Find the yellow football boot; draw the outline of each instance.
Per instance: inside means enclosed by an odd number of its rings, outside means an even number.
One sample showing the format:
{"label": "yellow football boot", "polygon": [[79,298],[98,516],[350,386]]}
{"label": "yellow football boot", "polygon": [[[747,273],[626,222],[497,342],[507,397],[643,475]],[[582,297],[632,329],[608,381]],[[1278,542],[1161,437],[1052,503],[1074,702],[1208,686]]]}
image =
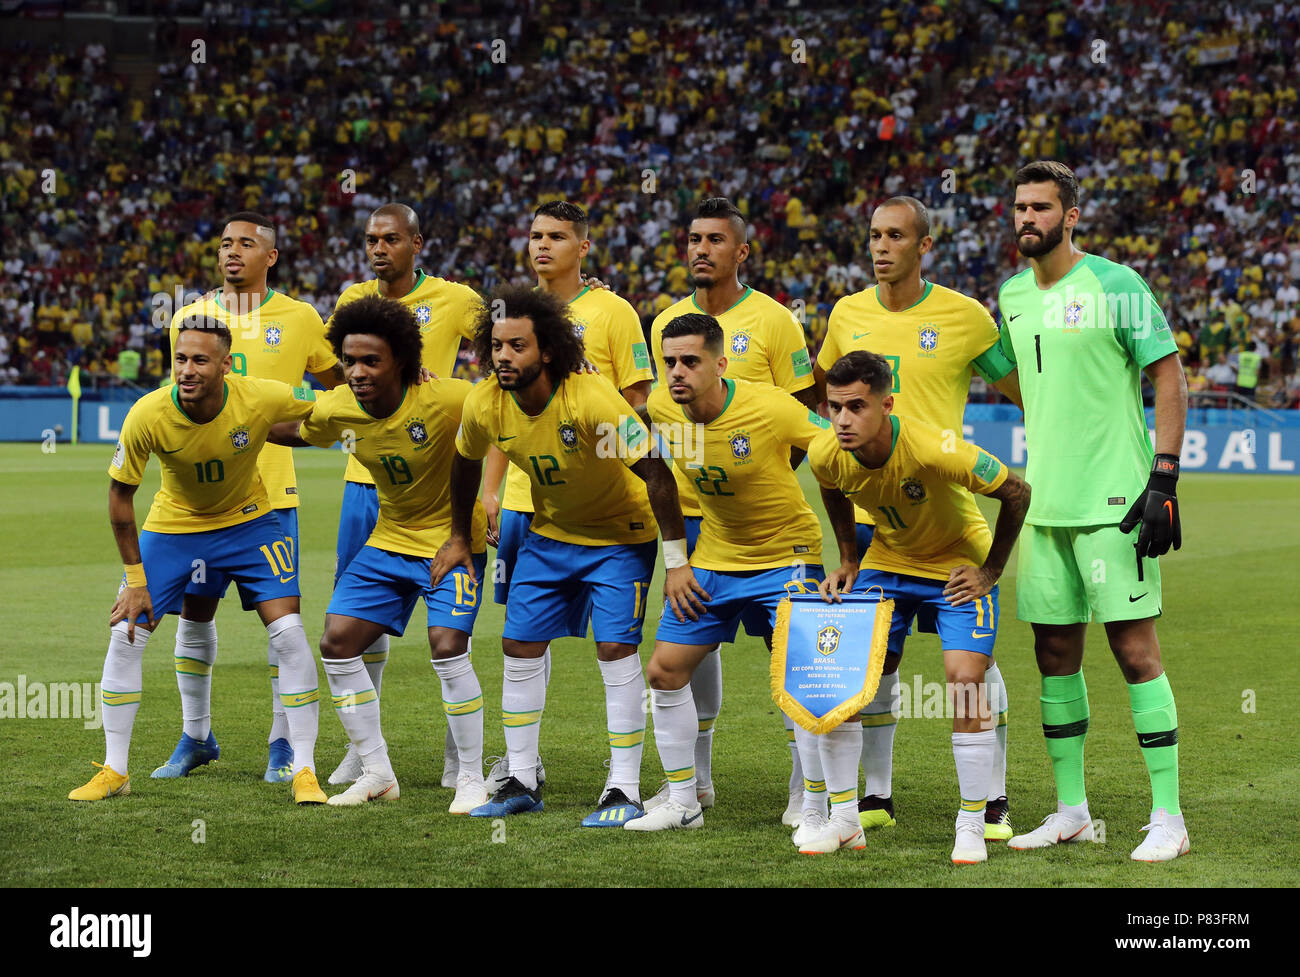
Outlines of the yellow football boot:
{"label": "yellow football boot", "polygon": [[292,786],[294,804],[325,804],[328,799],[320,787],[313,771],[309,768],[303,768],[293,777]]}
{"label": "yellow football boot", "polygon": [[74,801],[100,801],[110,797],[130,794],[129,775],[119,774],[106,764],[92,762],[94,766],[102,768],[87,784],[70,792],[67,799]]}

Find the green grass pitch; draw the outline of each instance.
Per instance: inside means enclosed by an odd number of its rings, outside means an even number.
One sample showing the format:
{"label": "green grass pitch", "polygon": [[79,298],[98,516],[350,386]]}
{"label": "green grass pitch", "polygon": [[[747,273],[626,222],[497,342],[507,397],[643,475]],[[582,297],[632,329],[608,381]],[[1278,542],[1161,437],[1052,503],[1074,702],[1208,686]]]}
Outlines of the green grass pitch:
{"label": "green grass pitch", "polygon": [[[548,778],[545,812],[493,823],[446,814],[452,792],[438,787],[444,729],[439,690],[420,623],[395,643],[383,685],[384,729],[403,791],[400,802],[357,809],[295,808],[287,786],[262,783],[270,703],[263,628],[230,597],[219,612],[220,651],[214,674],[214,723],[223,759],[180,781],[151,781],[148,772],[168,757],[180,730],[179,700],[170,659],[176,621],[168,617],[146,653],[143,701],[132,746],[133,794],[96,804],[72,804],[65,794],[90,778],[103,754],[103,733],[74,718],[0,718],[0,884],[31,886],[570,886],[574,885],[841,886],[1257,886],[1294,884],[1298,771],[1294,568],[1300,564],[1300,478],[1188,474],[1180,482],[1185,548],[1163,560],[1165,608],[1159,635],[1179,710],[1183,804],[1190,830],[1192,854],[1167,865],[1140,865],[1128,859],[1148,814],[1148,782],[1135,741],[1123,680],[1095,627],[1085,662],[1092,707],[1086,771],[1092,812],[1105,826],[1106,843],[1019,854],[992,842],[986,866],[957,868],[947,862],[958,799],[947,719],[910,718],[899,723],[895,759],[896,828],[869,834],[868,850],[814,859],[797,855],[780,821],[790,760],[779,715],[768,694],[765,650],[755,638],[724,648],[725,701],[717,724],[714,774],[719,800],[701,831],[647,836],[577,827],[604,783],[604,697],[591,643],[558,641],[541,739]],[[0,557],[0,682],[98,682],[120,562],[106,518],[109,446],[0,445],[0,494],[9,523]],[[1009,792],[1014,826],[1025,831],[1055,807],[1040,726],[1030,628],[1014,619],[1014,564],[1002,582],[1003,625],[996,650],[1010,694]],[[298,450],[304,616],[310,641],[318,641],[330,585],[343,464],[336,452]],[[499,636],[504,610],[488,600],[477,621],[474,660],[485,691],[487,753],[501,752]],[[903,682],[943,680],[937,637],[913,636],[901,669]],[[322,781],[343,753],[343,728],[323,704],[317,758]],[[648,796],[660,781],[660,767],[652,736],[647,739],[641,785]],[[142,523],[158,477],[155,464],[136,499]],[[658,609],[652,599],[641,656],[650,655]]]}

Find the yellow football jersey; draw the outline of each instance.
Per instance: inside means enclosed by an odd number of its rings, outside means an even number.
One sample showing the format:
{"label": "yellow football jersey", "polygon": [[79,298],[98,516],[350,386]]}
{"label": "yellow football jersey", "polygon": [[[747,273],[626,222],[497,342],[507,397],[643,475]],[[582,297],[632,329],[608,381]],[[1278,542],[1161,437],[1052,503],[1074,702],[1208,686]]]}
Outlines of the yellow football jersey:
{"label": "yellow football jersey", "polygon": [[542,413],[533,418],[523,412],[512,392],[501,390],[494,375],[478,383],[466,399],[457,448],[465,458],[482,459],[491,443],[500,448],[510,461],[529,474],[534,514],[531,530],[549,539],[591,546],[640,543],[654,539],[658,532],[643,481],[629,469],[650,451],[649,432],[606,377],[596,374],[570,374],[559,384]]}
{"label": "yellow football jersey", "polygon": [[[171,349],[175,349],[180,322],[191,314],[204,314],[225,323],[232,334],[232,374],[277,380],[294,386],[303,384],[305,373],[323,373],[339,362],[325,338],[324,324],[314,307],[270,288],[261,305],[242,314],[240,309],[226,310],[219,292],[214,298],[185,305],[173,317],[170,329]],[[295,508],[299,505],[292,449],[271,444],[264,446],[258,457],[258,467],[273,509]]]}
{"label": "yellow football jersey", "polygon": [[[473,386],[465,380],[442,378],[408,387],[397,410],[386,418],[374,418],[359,404],[349,387],[339,387],[320,395],[311,416],[300,424],[300,437],[323,448],[341,440],[376,481],[379,503],[378,521],[366,545],[405,555],[433,557],[450,536],[451,504],[448,474],[455,451],[455,437],[461,421],[463,403]],[[472,525],[472,552],[485,552],[486,519],[481,504],[476,501]]]}
{"label": "yellow football jersey", "polygon": [[959,565],[982,565],[992,542],[992,534],[970,491],[988,494],[1000,487],[1007,477],[1007,467],[994,456],[957,437],[951,429],[942,429],[920,420],[891,414],[892,440],[890,457],[880,469],[866,468],[853,453],[842,449],[833,430],[824,431],[813,443],[808,454],[812,471],[820,485],[839,488],[850,500],[870,510],[876,519],[876,531],[861,567],[909,575],[948,580],[950,570]]}
{"label": "yellow football jersey", "polygon": [[728,392],[722,413],[706,425],[688,421],[682,407],[673,401],[665,385],[658,386],[647,403],[658,433],[672,454],[674,467],[696,490],[703,515],[700,534],[690,560],[692,566],[707,570],[744,571],[785,567],[799,561],[820,565],[822,561],[822,533],[819,519],[809,505],[790,465],[790,449],[795,446],[805,450],[829,423],[786,392],[766,383],[724,379]]}
{"label": "yellow football jersey", "polygon": [[[427,275],[419,269],[416,282],[411,291],[397,300],[410,308],[420,327],[422,338],[422,365],[436,376],[450,378],[453,373],[462,338],[473,340],[475,323],[482,309],[482,302],[477,292],[468,286]],[[379,280],[371,279],[351,286],[344,290],[336,304],[335,311],[347,304],[360,298],[378,295]],[[345,473],[345,480],[364,484],[377,484],[356,457],[349,457]]]}
{"label": "yellow football jersey", "polygon": [[280,381],[230,375],[226,377],[223,407],[214,420],[198,425],[185,414],[177,398],[178,389],[174,384],[145,394],[129,410],[108,473],[118,482],[140,485],[150,453],[158,455],[161,467],[161,484],[142,529],[163,533],[192,533],[220,529],[256,518],[272,510],[258,468],[258,456],[273,423],[303,419],[312,412],[316,391],[306,386],[293,387]]}
{"label": "yellow football jersey", "polygon": [[[840,299],[831,310],[826,336],[817,356],[817,364],[824,372],[849,351],[863,349],[882,355],[892,364],[894,411],[955,432],[960,438],[972,372],[976,367],[989,380],[997,381],[1015,369],[997,350],[998,330],[988,311],[976,300],[954,290],[927,282],[920,301],[902,312],[891,312],[881,304],[876,285]],[[858,522],[873,522],[872,516],[858,509]]]}
{"label": "yellow football jersey", "polygon": [[[802,327],[789,309],[765,294],[747,286],[735,305],[716,318],[724,333],[724,353],[728,360],[725,376],[734,379],[768,383],[792,393],[813,386],[812,368]],[[658,376],[662,379],[666,374],[662,345],[662,334],[665,326],[679,315],[702,312],[693,293],[660,313],[653,321],[651,332],[651,350]],[[683,512],[687,516],[701,516],[701,511],[694,484],[685,478],[679,469],[674,468]]]}
{"label": "yellow football jersey", "polygon": [[[568,303],[568,312],[574,321],[576,334],[583,340],[587,359],[620,391],[634,383],[654,378],[637,311],[628,302],[609,290],[587,287]],[[529,476],[521,469],[511,464],[507,471],[502,508],[531,513],[532,502]]]}

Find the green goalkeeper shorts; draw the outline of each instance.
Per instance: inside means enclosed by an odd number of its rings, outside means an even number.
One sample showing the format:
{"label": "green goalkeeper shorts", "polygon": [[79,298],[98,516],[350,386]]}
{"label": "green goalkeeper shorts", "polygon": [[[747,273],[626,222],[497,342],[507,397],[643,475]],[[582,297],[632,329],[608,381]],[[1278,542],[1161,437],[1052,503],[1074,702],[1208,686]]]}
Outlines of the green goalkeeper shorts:
{"label": "green goalkeeper shorts", "polygon": [[1044,624],[1065,624],[1121,621],[1151,618],[1161,615],[1162,597],[1158,560],[1150,557],[1138,561],[1134,545],[1136,534],[1123,534],[1116,525],[1075,527],[1026,525],[1021,535],[1017,579],[1017,617],[1026,622]]}

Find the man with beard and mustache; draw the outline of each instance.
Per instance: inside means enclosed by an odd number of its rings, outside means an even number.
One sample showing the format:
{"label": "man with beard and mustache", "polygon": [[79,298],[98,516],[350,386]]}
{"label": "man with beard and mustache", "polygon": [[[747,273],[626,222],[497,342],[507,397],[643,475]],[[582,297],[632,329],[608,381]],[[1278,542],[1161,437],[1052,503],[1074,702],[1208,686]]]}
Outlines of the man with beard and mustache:
{"label": "man with beard and mustache", "polygon": [[[376,278],[351,285],[339,296],[334,313],[351,302],[370,295],[394,299],[412,310],[422,338],[422,365],[436,377],[452,377],[462,338],[474,339],[474,323],[482,305],[477,293],[468,286],[428,275],[415,265],[424,245],[417,214],[405,204],[387,203],[371,213],[365,228],[366,254]],[[372,474],[354,457],[348,457],[336,550],[334,578],[336,584],[375,528],[380,503]],[[383,670],[389,653],[389,636],[383,633],[362,656],[376,695],[380,694]],[[455,788],[460,773],[458,755],[449,723],[445,738],[442,786]],[[353,783],[361,774],[363,765],[351,745],[347,753],[328,779],[329,784]]]}
{"label": "man with beard and mustache", "polygon": [[[723,330],[727,378],[771,384],[786,391],[811,410],[816,410],[812,366],[802,326],[787,307],[739,281],[740,268],[750,254],[745,217],[727,197],[702,199],[688,230],[687,257],[694,291],[659,314],[652,323],[650,348],[661,384],[667,375],[662,345],[664,327],[680,316],[703,313],[714,317]],[[722,702],[721,644],[696,667],[690,683],[697,710],[698,733],[695,754],[698,799],[704,808],[711,808],[716,800],[711,771],[713,730]],[[691,550],[699,536],[703,516],[697,492],[711,490],[707,482],[698,486],[679,469],[674,468]],[[783,716],[792,759],[788,804],[781,822],[795,828],[800,822],[805,784],[795,742],[793,722]],[[744,617],[746,633],[770,641],[770,630],[762,613]],[[647,803],[647,810],[668,801],[670,792],[667,785]],[[792,468],[802,461],[804,452],[792,450]]]}
{"label": "man with beard and mustache", "polygon": [[[1057,787],[1058,807],[1037,829],[1007,842],[1014,849],[1044,848],[1059,843],[1093,840],[1093,830],[1084,788],[1083,753],[1089,718],[1087,691],[1081,669],[1087,623],[1095,618],[1105,626],[1109,643],[1127,683],[1134,723],[1152,787],[1152,812],[1146,839],[1131,853],[1134,860],[1167,862],[1190,850],[1178,792],[1177,716],[1153,621],[1161,612],[1161,583],[1157,557],[1181,546],[1176,487],[1187,406],[1186,380],[1167,321],[1146,283],[1132,268],[1076,249],[1070,237],[1079,219],[1079,186],[1071,170],[1057,161],[1035,161],[1015,173],[1014,223],[1018,247],[1031,266],[1002,284],[997,300],[1004,323],[999,346],[1017,364],[1024,404],[1028,461],[1026,479],[1034,486],[1018,568],[1018,617],[1031,623],[1040,673],[1043,729]],[[1139,389],[1144,370],[1156,389],[1154,452]],[[1124,535],[1141,526],[1136,542]]]}
{"label": "man with beard and mustache", "polygon": [[482,363],[492,363],[493,375],[475,386],[465,401],[450,477],[452,504],[452,535],[433,563],[435,588],[443,575],[463,565],[477,579],[470,559],[471,521],[484,458],[493,444],[528,475],[535,513],[516,558],[502,636],[504,663],[502,714],[509,775],[490,801],[469,814],[494,818],[543,809],[537,768],[539,732],[547,691],[543,656],[551,639],[569,635],[573,612],[590,605],[592,632],[603,677],[612,765],[598,807],[618,809],[621,821],[640,812],[640,766],[645,732],[644,679],[637,653],[656,560],[656,536],[664,535],[665,594],[675,615],[694,615],[708,597],[695,582],[687,562],[685,531],[673,479],[659,458],[651,457],[652,439],[633,409],[606,377],[583,372],[585,352],[566,307],[554,293],[511,285],[492,292],[490,308],[479,317],[475,344]]}

